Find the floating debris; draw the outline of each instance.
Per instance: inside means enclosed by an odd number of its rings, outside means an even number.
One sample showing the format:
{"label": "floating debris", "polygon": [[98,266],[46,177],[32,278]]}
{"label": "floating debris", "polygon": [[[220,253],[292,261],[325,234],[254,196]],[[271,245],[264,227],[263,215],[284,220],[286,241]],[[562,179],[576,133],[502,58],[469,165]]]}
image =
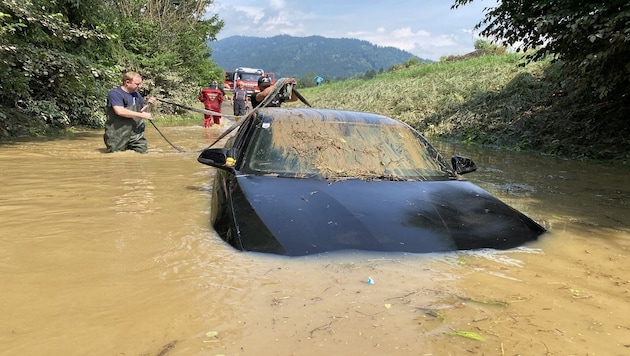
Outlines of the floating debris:
{"label": "floating debris", "polygon": [[484,337],[479,334],[474,332],[468,331],[462,331],[454,330],[450,332],[447,334],[452,335],[459,336],[471,339],[480,341],[484,341]]}

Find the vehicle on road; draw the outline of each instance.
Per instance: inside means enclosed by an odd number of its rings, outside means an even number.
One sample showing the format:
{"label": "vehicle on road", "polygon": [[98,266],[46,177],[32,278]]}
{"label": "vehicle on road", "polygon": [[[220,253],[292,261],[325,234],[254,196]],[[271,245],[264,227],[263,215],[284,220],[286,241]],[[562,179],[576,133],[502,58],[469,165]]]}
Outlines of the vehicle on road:
{"label": "vehicle on road", "polygon": [[264,107],[251,114],[222,148],[207,148],[198,157],[199,162],[216,168],[211,199],[211,223],[221,238],[240,250],[296,256],[343,250],[383,251],[421,253],[488,248],[509,249],[537,239],[545,230],[542,226],[474,184],[462,179],[461,175],[476,170],[474,162],[468,158],[453,156],[449,165],[431,144],[417,131],[403,122],[378,114],[326,109],[302,108],[268,108]]}
{"label": "vehicle on road", "polygon": [[270,72],[266,72],[262,69],[257,68],[239,67],[232,71],[225,71],[224,86],[224,90],[228,91],[232,91],[239,83],[243,83],[243,88],[247,91],[250,96],[261,91],[258,87],[258,79],[262,76],[270,77],[272,86],[275,82],[275,74]]}
{"label": "vehicle on road", "polygon": [[231,92],[233,91],[235,87],[234,82],[234,72],[232,71],[225,71],[224,73],[223,88],[225,92]]}

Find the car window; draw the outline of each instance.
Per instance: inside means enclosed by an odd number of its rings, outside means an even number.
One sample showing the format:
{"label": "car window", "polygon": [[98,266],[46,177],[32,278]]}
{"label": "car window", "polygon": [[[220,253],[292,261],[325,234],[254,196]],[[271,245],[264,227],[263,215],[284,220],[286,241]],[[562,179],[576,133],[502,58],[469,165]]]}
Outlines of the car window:
{"label": "car window", "polygon": [[346,177],[412,180],[448,179],[450,175],[444,164],[436,159],[437,152],[414,131],[404,124],[387,125],[365,122],[342,122],[331,120],[298,119],[292,120],[278,120],[264,123],[258,122],[256,131],[247,154],[247,167],[243,167],[243,173],[272,174],[299,176],[318,176],[330,179]]}
{"label": "car window", "polygon": [[253,132],[250,128],[253,124],[253,119],[246,121],[240,126],[235,135],[229,138],[226,143],[226,147],[230,149],[230,156],[236,159],[239,165],[242,158],[242,151],[244,147],[248,140],[249,136],[251,136]]}

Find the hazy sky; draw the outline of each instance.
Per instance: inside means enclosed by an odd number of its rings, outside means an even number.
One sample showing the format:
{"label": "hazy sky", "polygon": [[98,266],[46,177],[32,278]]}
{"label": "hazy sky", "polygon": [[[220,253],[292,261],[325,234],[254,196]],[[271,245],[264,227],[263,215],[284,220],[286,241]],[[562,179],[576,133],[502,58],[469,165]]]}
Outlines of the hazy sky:
{"label": "hazy sky", "polygon": [[475,0],[471,3],[451,11],[454,0],[361,0],[215,0],[213,8],[209,12],[218,15],[226,24],[216,38],[221,39],[235,35],[262,37],[268,37],[283,34],[299,37],[315,35],[331,38],[354,38],[368,41],[376,45],[396,47],[410,52],[422,58],[434,60],[439,60],[442,56],[467,53],[474,49],[474,42],[479,36],[471,30],[484,16],[484,8],[496,6],[498,0]]}

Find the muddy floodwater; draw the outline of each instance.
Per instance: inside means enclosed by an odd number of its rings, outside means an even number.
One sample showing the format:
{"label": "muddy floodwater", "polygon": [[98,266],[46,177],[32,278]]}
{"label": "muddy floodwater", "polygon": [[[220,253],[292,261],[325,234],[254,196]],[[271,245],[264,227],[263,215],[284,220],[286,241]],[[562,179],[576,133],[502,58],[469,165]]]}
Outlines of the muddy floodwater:
{"label": "muddy floodwater", "polygon": [[209,222],[212,168],[196,162],[198,151],[211,143],[223,130],[198,126],[159,127],[167,138],[187,152],[175,151],[151,126],[146,127],[150,153],[144,155],[131,152],[104,154],[101,131],[85,132],[66,138],[0,143],[0,355],[435,355],[630,355],[630,189],[628,165],[584,163],[528,154],[437,144],[444,156],[455,154],[473,157],[480,170],[464,176],[544,225],[550,231],[536,242],[514,250],[462,252],[419,255],[350,252],[293,258],[236,251],[217,237]]}

